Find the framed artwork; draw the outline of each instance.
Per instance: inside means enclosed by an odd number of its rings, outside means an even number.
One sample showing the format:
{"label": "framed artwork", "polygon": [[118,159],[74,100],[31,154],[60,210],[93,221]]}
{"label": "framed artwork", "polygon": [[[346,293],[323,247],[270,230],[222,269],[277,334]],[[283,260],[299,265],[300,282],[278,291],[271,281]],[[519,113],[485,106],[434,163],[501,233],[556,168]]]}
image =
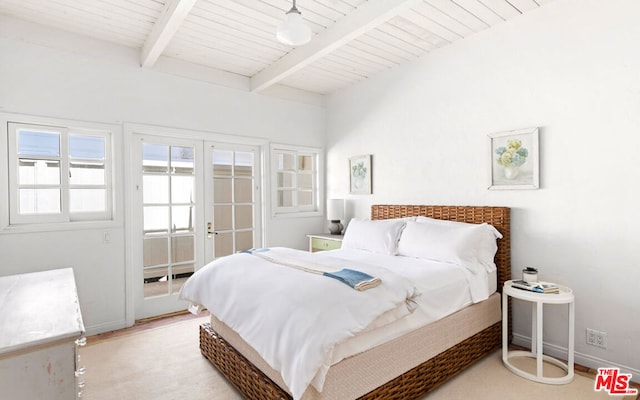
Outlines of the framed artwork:
{"label": "framed artwork", "polygon": [[372,186],[371,155],[361,155],[352,157],[349,160],[350,186],[350,194],[372,194]]}
{"label": "framed artwork", "polygon": [[489,134],[490,158],[490,174],[489,190],[539,189],[539,129],[536,127],[497,133]]}

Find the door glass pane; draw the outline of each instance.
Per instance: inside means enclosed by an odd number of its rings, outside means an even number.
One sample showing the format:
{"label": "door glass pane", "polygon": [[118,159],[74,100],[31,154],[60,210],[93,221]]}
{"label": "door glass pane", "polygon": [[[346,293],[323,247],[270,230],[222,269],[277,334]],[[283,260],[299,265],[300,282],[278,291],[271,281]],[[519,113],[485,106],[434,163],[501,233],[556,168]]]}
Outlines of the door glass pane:
{"label": "door glass pane", "polygon": [[233,164],[233,151],[217,150],[213,150],[212,154],[213,162],[213,174],[216,176],[232,176],[232,171],[231,167]]}
{"label": "door glass pane", "polygon": [[172,206],[172,231],[175,233],[193,232],[194,220],[194,206]]}
{"label": "door glass pane", "polygon": [[143,159],[143,172],[160,172],[164,173],[168,172],[169,164],[168,153],[169,155],[169,146],[156,144],[142,143]]}
{"label": "door glass pane", "polygon": [[236,251],[248,250],[254,247],[253,240],[253,231],[242,231],[236,233]]}
{"label": "door glass pane", "polygon": [[186,281],[195,271],[195,264],[191,263],[186,264],[182,264],[172,267],[172,293],[179,293],[179,292]]}
{"label": "door glass pane", "polygon": [[169,294],[169,267],[162,267],[160,268],[152,268],[144,269],[144,297],[151,297]]}
{"label": "door glass pane", "polygon": [[253,179],[248,179],[236,178],[235,181],[235,185],[234,189],[235,193],[235,202],[246,203],[253,202]]}
{"label": "door glass pane", "polygon": [[106,189],[70,189],[70,212],[101,212],[106,210]]}
{"label": "door glass pane", "polygon": [[186,236],[181,236],[173,237],[171,241],[172,245],[172,263],[181,263],[187,261],[193,261],[195,257],[195,236],[191,235]]}
{"label": "door glass pane", "polygon": [[232,220],[232,205],[215,205],[214,208],[214,226],[216,231],[220,231],[229,230],[233,229]]}
{"label": "door glass pane", "polygon": [[237,176],[253,176],[254,154],[249,152],[235,152],[234,175]]}
{"label": "door glass pane", "polygon": [[249,205],[235,205],[235,229],[245,229],[253,227],[253,206]]}
{"label": "door glass pane", "polygon": [[18,171],[19,176],[18,180],[20,185],[29,184],[34,184],[53,185],[60,184],[60,161],[24,159],[20,159]]}
{"label": "door glass pane", "polygon": [[214,243],[215,243],[214,247],[215,255],[214,253],[215,258],[222,257],[233,253],[233,237],[232,233],[219,233],[214,236]]}
{"label": "door glass pane", "polygon": [[214,178],[214,186],[213,190],[214,196],[214,203],[228,203],[232,202],[232,178]]}
{"label": "door glass pane", "polygon": [[193,174],[194,162],[194,149],[191,147],[187,147],[171,146],[171,162],[172,172],[178,174]]}
{"label": "door glass pane", "polygon": [[152,206],[144,207],[143,216],[144,220],[143,224],[144,234],[155,233],[168,233],[169,227],[169,207],[163,206],[156,207]]}
{"label": "door glass pane", "polygon": [[171,199],[172,203],[194,203],[194,176],[185,176],[175,175],[171,177]]}
{"label": "door glass pane", "polygon": [[61,213],[61,206],[60,189],[19,189],[19,210],[20,214],[51,213]]}
{"label": "door glass pane", "polygon": [[169,259],[168,252],[168,239],[165,237],[158,237],[156,238],[145,238],[143,242],[143,266],[145,267],[161,265],[166,265]]}
{"label": "door glass pane", "polygon": [[169,176],[165,175],[143,175],[143,200],[144,204],[165,204],[169,202]]}
{"label": "door glass pane", "polygon": [[56,132],[52,132],[31,130],[21,130],[18,131],[18,154],[21,155],[44,156],[49,157],[60,157],[60,133]]}

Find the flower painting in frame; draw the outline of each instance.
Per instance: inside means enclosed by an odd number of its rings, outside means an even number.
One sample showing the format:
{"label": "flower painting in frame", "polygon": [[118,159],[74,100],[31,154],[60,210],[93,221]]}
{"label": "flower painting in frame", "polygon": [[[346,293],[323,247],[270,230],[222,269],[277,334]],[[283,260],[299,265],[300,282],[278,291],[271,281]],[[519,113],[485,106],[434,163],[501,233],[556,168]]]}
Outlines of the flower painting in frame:
{"label": "flower painting in frame", "polygon": [[539,129],[536,127],[489,134],[491,164],[489,189],[494,190],[523,189],[539,189],[539,158],[538,151]]}
{"label": "flower painting in frame", "polygon": [[361,155],[352,157],[349,160],[350,182],[350,194],[372,194],[372,189],[371,155]]}

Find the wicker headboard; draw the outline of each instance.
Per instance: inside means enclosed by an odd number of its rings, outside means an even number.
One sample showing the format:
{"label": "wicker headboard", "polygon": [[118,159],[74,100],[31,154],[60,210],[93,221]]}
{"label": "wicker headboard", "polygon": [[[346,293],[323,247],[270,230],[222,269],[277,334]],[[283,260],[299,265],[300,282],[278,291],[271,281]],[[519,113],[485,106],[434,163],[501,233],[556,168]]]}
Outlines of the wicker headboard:
{"label": "wicker headboard", "polygon": [[470,223],[481,223],[486,222],[492,225],[503,235],[502,239],[497,240],[498,249],[495,258],[498,274],[498,290],[501,291],[504,282],[511,279],[510,233],[510,208],[506,207],[472,206],[440,206],[418,205],[372,205],[371,212],[371,219],[373,220],[419,216]]}

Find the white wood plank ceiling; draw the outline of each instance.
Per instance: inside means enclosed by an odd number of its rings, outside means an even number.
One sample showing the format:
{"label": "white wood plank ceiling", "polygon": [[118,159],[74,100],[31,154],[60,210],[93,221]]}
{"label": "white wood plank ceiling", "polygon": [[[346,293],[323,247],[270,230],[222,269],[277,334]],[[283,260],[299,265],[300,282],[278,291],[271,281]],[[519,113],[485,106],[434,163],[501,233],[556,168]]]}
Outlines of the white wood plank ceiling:
{"label": "white wood plank ceiling", "polygon": [[554,0],[297,0],[297,7],[314,34],[310,43],[294,48],[279,43],[275,37],[276,28],[291,7],[290,0],[0,0],[0,15],[11,17],[72,32],[139,50],[141,68],[151,68],[160,57],[167,57],[250,78],[252,90],[262,90],[272,85],[283,85],[319,94],[327,94],[419,57],[429,52],[537,8]]}

